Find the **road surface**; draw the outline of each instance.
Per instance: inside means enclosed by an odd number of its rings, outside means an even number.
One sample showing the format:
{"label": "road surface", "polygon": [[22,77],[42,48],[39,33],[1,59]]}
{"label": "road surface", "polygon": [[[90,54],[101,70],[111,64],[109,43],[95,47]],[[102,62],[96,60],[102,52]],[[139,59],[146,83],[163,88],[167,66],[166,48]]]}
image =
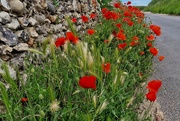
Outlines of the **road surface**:
{"label": "road surface", "polygon": [[164,55],[165,57],[164,61],[161,62],[157,61],[157,57],[154,58],[154,70],[153,74],[151,78],[154,79],[161,79],[162,81],[162,86],[159,92],[158,91],[157,100],[160,105],[161,105],[161,109],[164,113],[165,119],[165,121],[180,121],[180,16],[174,16],[162,14],[154,14],[146,12],[145,15],[151,18],[152,23],[161,27],[162,35],[156,39],[155,45],[159,50],[159,55]]}

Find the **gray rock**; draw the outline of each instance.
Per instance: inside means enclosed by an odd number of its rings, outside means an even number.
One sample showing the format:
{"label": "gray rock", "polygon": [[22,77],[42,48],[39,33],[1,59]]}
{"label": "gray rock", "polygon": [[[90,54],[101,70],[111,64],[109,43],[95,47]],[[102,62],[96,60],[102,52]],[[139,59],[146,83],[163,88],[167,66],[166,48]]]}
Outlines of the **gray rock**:
{"label": "gray rock", "polygon": [[19,17],[18,20],[21,26],[23,27],[27,27],[29,23],[28,19],[25,17]]}
{"label": "gray rock", "polygon": [[42,34],[47,35],[47,31],[44,31],[47,29],[43,26],[38,26],[37,28],[36,26],[36,31],[40,36]]}
{"label": "gray rock", "polygon": [[9,28],[15,30],[20,26],[20,24],[17,19],[13,18],[11,22],[11,23],[5,25]]}
{"label": "gray rock", "polygon": [[11,9],[8,4],[7,1],[8,0],[0,0],[0,8],[2,6],[3,9],[8,11],[9,10]]}
{"label": "gray rock", "polygon": [[63,27],[62,28],[62,24],[59,24],[55,25],[51,24],[50,28],[54,31],[52,32],[55,33],[61,32]]}
{"label": "gray rock", "polygon": [[81,3],[82,12],[88,13],[87,12],[89,11],[89,7],[88,4],[85,4]]}
{"label": "gray rock", "polygon": [[56,12],[56,8],[54,7],[55,6],[50,3],[47,4],[48,9],[47,9],[53,16]]}
{"label": "gray rock", "polygon": [[22,39],[22,41],[27,42],[31,39],[30,38],[28,34],[24,31],[23,30],[20,36],[20,39]]}
{"label": "gray rock", "polygon": [[18,38],[22,41],[27,42],[31,39],[30,38],[28,34],[28,33],[23,30],[19,31],[17,31],[16,34]]}
{"label": "gray rock", "polygon": [[5,44],[10,46],[14,46],[18,44],[18,40],[16,35],[10,30],[3,27],[2,26],[1,24],[0,27],[0,41],[4,42]]}
{"label": "gray rock", "polygon": [[35,15],[35,19],[40,23],[45,23],[45,21],[46,17],[43,15]]}
{"label": "gray rock", "polygon": [[29,21],[30,25],[34,26],[39,22],[35,21],[37,20],[35,19],[31,17],[30,16]]}
{"label": "gray rock", "polygon": [[5,24],[11,22],[11,18],[7,12],[2,11],[1,13],[0,11],[0,23]]}
{"label": "gray rock", "polygon": [[22,2],[18,0],[10,0],[9,3],[9,5],[12,11],[18,13],[19,14],[23,12],[24,8],[24,6]]}
{"label": "gray rock", "polygon": [[8,53],[6,52],[11,53],[13,49],[12,48],[12,47],[7,46],[9,45],[2,45],[1,47],[0,45],[0,50],[2,50],[2,54],[5,55]]}
{"label": "gray rock", "polygon": [[38,37],[38,33],[36,31],[34,27],[29,27],[28,30],[30,36],[33,37]]}
{"label": "gray rock", "polygon": [[80,3],[78,1],[77,6],[77,12],[82,13],[82,8]]}
{"label": "gray rock", "polygon": [[14,47],[13,48],[14,50],[19,51],[27,51],[28,49],[28,44],[24,43],[20,43]]}

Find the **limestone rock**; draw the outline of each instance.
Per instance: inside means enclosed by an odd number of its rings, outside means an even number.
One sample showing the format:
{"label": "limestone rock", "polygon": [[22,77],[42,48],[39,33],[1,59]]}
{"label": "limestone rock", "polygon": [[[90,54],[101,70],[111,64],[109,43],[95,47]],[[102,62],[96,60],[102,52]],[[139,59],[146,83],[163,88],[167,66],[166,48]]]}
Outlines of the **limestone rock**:
{"label": "limestone rock", "polygon": [[18,13],[22,13],[24,9],[24,6],[22,2],[18,0],[10,0],[9,3],[9,5],[12,11]]}
{"label": "limestone rock", "polygon": [[28,44],[24,43],[20,43],[14,47],[13,48],[14,50],[19,51],[27,51],[28,49]]}
{"label": "limestone rock", "polygon": [[7,52],[11,53],[13,49],[11,49],[13,48],[8,46],[8,45],[2,45],[1,47],[0,45],[0,50],[2,50],[2,54],[5,55],[7,54]]}
{"label": "limestone rock", "polygon": [[31,37],[38,37],[38,34],[34,28],[35,27],[30,27],[29,26],[28,31]]}
{"label": "limestone rock", "polygon": [[47,9],[53,16],[56,12],[56,8],[54,7],[55,6],[50,3],[47,4],[48,9]]}
{"label": "limestone rock", "polygon": [[35,19],[31,17],[30,16],[29,21],[30,25],[35,26],[37,23],[36,19]]}
{"label": "limestone rock", "polygon": [[21,26],[23,27],[27,27],[29,23],[28,19],[25,17],[19,17],[18,20]]}
{"label": "limestone rock", "polygon": [[7,11],[11,9],[8,4],[7,1],[8,0],[0,0],[0,8],[2,6],[4,10],[8,10]]}
{"label": "limestone rock", "polygon": [[16,30],[20,25],[20,24],[17,19],[13,18],[11,22],[12,23],[7,24],[6,26],[11,29]]}
{"label": "limestone rock", "polygon": [[11,18],[7,12],[2,11],[1,13],[0,11],[0,23],[5,24],[11,22]]}
{"label": "limestone rock", "polygon": [[14,46],[18,44],[18,40],[16,35],[10,30],[5,28],[0,25],[0,41],[1,41],[10,46]]}

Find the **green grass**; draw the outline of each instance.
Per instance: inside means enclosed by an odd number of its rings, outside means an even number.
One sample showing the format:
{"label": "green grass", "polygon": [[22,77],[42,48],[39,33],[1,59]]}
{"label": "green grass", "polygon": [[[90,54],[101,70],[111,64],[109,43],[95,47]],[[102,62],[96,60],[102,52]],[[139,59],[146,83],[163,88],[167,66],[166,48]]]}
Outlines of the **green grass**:
{"label": "green grass", "polygon": [[167,14],[180,15],[180,7],[179,9],[180,1],[178,0],[171,0],[167,1],[165,0],[161,0],[155,1],[157,0],[153,0],[149,3],[148,7],[147,7],[143,10],[148,11],[150,11],[154,13],[162,13]]}
{"label": "green grass", "polygon": [[[27,79],[24,83],[23,77],[19,74],[17,80],[12,80],[5,64],[1,67],[7,71],[3,74],[4,80],[0,82],[0,90],[1,88],[0,98],[6,107],[6,112],[0,115],[0,119],[6,121],[11,121],[15,120],[20,121],[59,121],[57,120],[66,121],[106,121],[115,121],[117,120],[128,121],[147,120],[151,118],[144,116],[142,120],[138,118],[138,111],[139,105],[145,97],[145,92],[147,80],[152,71],[152,60],[153,56],[150,52],[147,44],[149,41],[145,39],[150,33],[149,25],[143,21],[139,24],[138,19],[145,19],[143,18],[139,18],[134,14],[129,18],[134,24],[133,26],[129,26],[126,22],[123,22],[124,16],[122,16],[115,20],[111,19],[108,20],[101,16],[97,16],[100,22],[93,28],[96,32],[92,35],[84,34],[78,34],[72,26],[73,23],[67,18],[71,31],[81,39],[76,45],[69,41],[61,47],[56,48],[53,39],[50,37],[43,41],[45,42],[40,44],[40,50],[29,49],[33,53],[26,57],[25,73],[27,74]],[[96,77],[96,89],[92,89],[82,88],[79,84],[79,80],[84,76],[91,76],[89,75]],[[123,30],[126,37],[125,41],[117,39],[118,38],[112,35],[112,31],[118,32]],[[109,73],[104,72],[101,65],[109,62],[111,65]],[[134,36],[137,36],[139,44],[134,46],[130,45]],[[114,9],[112,10],[122,15],[129,8],[124,8],[124,10]],[[118,44],[126,42],[127,46],[123,49],[118,49]],[[3,83],[11,85],[7,92]],[[122,24],[121,30],[116,27],[117,22]],[[27,97],[28,101],[24,102],[20,100]],[[139,54],[142,50],[145,54],[143,55]],[[50,50],[50,54],[46,54],[47,50]],[[145,23],[148,27],[142,27]],[[108,39],[108,43],[103,42]],[[144,75],[139,76],[140,72]],[[33,62],[29,61],[33,58]]]}

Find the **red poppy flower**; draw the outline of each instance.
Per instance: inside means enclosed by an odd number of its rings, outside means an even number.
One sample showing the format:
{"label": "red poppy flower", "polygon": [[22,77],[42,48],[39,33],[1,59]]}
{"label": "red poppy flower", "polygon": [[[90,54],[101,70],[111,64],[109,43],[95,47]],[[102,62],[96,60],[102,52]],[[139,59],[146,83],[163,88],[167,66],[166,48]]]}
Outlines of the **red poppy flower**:
{"label": "red poppy flower", "polygon": [[117,36],[117,39],[124,40],[126,40],[126,36],[121,32],[118,32],[116,36]]}
{"label": "red poppy flower", "polygon": [[96,77],[94,76],[84,76],[80,78],[79,82],[79,86],[81,86],[83,88],[91,88],[95,90],[96,88]]}
{"label": "red poppy flower", "polygon": [[121,23],[117,23],[116,26],[116,27],[121,28],[122,24]]}
{"label": "red poppy flower", "polygon": [[158,49],[153,47],[150,48],[150,53],[154,56],[156,56],[158,53]]}
{"label": "red poppy flower", "polygon": [[132,15],[129,11],[125,11],[124,14],[125,17],[131,17]]}
{"label": "red poppy flower", "polygon": [[109,73],[110,71],[111,64],[109,63],[104,63],[106,64],[102,64],[102,68],[105,73]]}
{"label": "red poppy flower", "polygon": [[113,20],[117,20],[119,17],[118,13],[114,12],[112,12],[112,18]]}
{"label": "red poppy flower", "polygon": [[115,4],[114,2],[114,7],[116,8],[120,8],[121,6],[120,2],[116,2]]}
{"label": "red poppy flower", "polygon": [[56,39],[55,43],[56,47],[58,47],[64,45],[66,41],[66,38],[62,37],[60,37]]}
{"label": "red poppy flower", "polygon": [[109,10],[106,8],[102,8],[101,12],[103,13],[103,14],[107,12]]}
{"label": "red poppy flower", "polygon": [[75,44],[77,44],[79,39],[77,38],[79,37],[75,36],[72,32],[66,32],[66,38]]}
{"label": "red poppy flower", "polygon": [[131,41],[130,43],[130,47],[131,45],[132,47],[138,45],[140,43],[137,41]]}
{"label": "red poppy flower", "polygon": [[166,56],[160,56],[158,57],[159,61],[163,61],[165,57]]}
{"label": "red poppy flower", "polygon": [[104,43],[108,43],[110,41],[108,40],[104,40]]}
{"label": "red poppy flower", "polygon": [[93,13],[91,13],[90,16],[91,19],[94,19],[97,15]]}
{"label": "red poppy flower", "polygon": [[148,47],[152,47],[152,43],[150,42],[148,42],[147,45]]}
{"label": "red poppy flower", "polygon": [[124,49],[125,48],[127,44],[125,43],[120,43],[122,44],[118,44],[118,49]]}
{"label": "red poppy flower", "polygon": [[71,19],[73,23],[76,23],[77,21],[77,19],[75,18],[73,18]]}
{"label": "red poppy flower", "polygon": [[139,76],[143,76],[143,74],[141,73],[139,73]]}
{"label": "red poppy flower", "polygon": [[88,29],[87,32],[89,35],[92,35],[96,32],[92,29]]}
{"label": "red poppy flower", "polygon": [[156,93],[154,92],[150,92],[152,91],[148,92],[146,95],[146,97],[150,102],[151,100],[151,102],[156,100]]}
{"label": "red poppy flower", "polygon": [[88,22],[88,17],[87,17],[83,15],[82,14],[81,18],[83,22]]}
{"label": "red poppy flower", "polygon": [[157,93],[162,84],[163,83],[159,80],[153,80],[149,82],[147,86],[148,89],[153,92]]}
{"label": "red poppy flower", "polygon": [[134,41],[138,41],[140,39],[136,36],[135,36],[131,39]]}
{"label": "red poppy flower", "polygon": [[118,33],[114,30],[113,29],[112,33],[115,37],[117,34]]}
{"label": "red poppy flower", "polygon": [[149,28],[158,36],[162,35],[161,34],[161,28],[159,26],[155,25],[150,25]]}
{"label": "red poppy flower", "polygon": [[129,1],[128,0],[127,5],[130,5],[131,3],[131,1]]}
{"label": "red poppy flower", "polygon": [[146,53],[143,51],[142,51],[138,54],[143,55]]}
{"label": "red poppy flower", "polygon": [[129,21],[128,24],[129,26],[133,26],[134,23],[131,21]]}
{"label": "red poppy flower", "polygon": [[28,98],[21,98],[21,102],[24,103],[28,102]]}
{"label": "red poppy flower", "polygon": [[155,39],[154,35],[150,34],[150,35],[146,37],[147,40],[152,41]]}

